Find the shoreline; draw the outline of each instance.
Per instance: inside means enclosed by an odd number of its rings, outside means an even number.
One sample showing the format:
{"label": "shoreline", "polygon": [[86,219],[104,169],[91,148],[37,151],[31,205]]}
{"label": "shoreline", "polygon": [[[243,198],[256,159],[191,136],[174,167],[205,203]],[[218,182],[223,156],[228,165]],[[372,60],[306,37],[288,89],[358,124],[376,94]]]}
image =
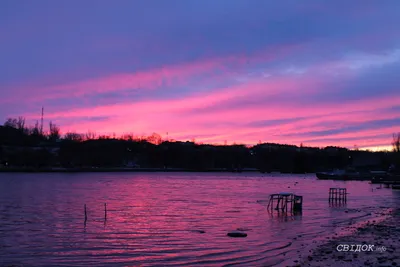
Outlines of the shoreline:
{"label": "shoreline", "polygon": [[23,168],[19,167],[17,168],[9,167],[4,168],[0,168],[0,173],[48,173],[86,173],[109,172],[223,172],[230,173],[253,172],[257,172],[262,173],[261,170],[248,168],[239,170],[221,169],[208,169],[198,170],[194,169],[172,168],[141,168],[119,167],[115,167],[105,168],[99,167],[65,168],[60,167],[40,168],[35,168],[29,167]]}
{"label": "shoreline", "polygon": [[173,168],[161,168],[145,167],[141,168],[127,167],[75,167],[71,168],[57,167],[44,167],[40,168],[30,167],[0,167],[0,173],[91,173],[124,172],[183,172],[192,173],[196,172],[203,173],[251,173],[272,174],[315,174],[315,172],[301,173],[290,172],[268,171],[263,171],[256,168],[246,168],[236,169],[238,168],[231,169],[223,168],[201,169]]}
{"label": "shoreline", "polygon": [[[400,266],[400,208],[391,210],[385,217],[369,219],[361,224],[350,227],[350,231],[344,234],[335,236],[318,245],[307,253],[298,259],[293,259],[291,265],[286,265],[293,267],[308,266],[312,267],[329,266],[341,266],[345,267],[358,266]],[[338,249],[338,245],[349,245],[350,250],[343,249],[343,246]],[[362,251],[355,251],[358,245],[364,246]],[[373,245],[373,249],[365,250],[369,245]],[[354,245],[352,250],[350,245]]]}

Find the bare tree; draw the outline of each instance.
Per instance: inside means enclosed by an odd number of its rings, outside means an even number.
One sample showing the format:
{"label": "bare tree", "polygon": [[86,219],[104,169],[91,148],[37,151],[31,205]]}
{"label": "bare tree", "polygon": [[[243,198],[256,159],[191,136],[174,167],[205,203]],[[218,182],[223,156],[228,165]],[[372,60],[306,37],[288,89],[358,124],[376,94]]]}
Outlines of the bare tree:
{"label": "bare tree", "polygon": [[111,139],[109,135],[103,134],[105,135],[100,135],[99,134],[98,139],[107,140]]}
{"label": "bare tree", "polygon": [[82,134],[75,133],[69,132],[70,133],[66,133],[64,137],[65,140],[75,141],[80,142],[84,139],[83,138]]}
{"label": "bare tree", "polygon": [[134,135],[132,134],[125,134],[120,138],[127,141],[133,141],[134,139]]}
{"label": "bare tree", "polygon": [[13,128],[17,129],[17,125],[18,123],[17,119],[13,118],[8,118],[4,124],[4,126]]}
{"label": "bare tree", "polygon": [[55,141],[59,139],[60,139],[60,128],[55,124],[50,121],[49,126],[49,139],[53,141]]}
{"label": "bare tree", "polygon": [[92,140],[96,139],[96,135],[97,136],[95,132],[88,131],[85,136],[86,138],[86,140]]}
{"label": "bare tree", "polygon": [[31,127],[29,130],[29,134],[32,135],[39,136],[41,135],[40,130],[39,123],[40,122],[36,121],[35,126]]}
{"label": "bare tree", "polygon": [[146,140],[151,143],[158,145],[161,144],[162,140],[161,136],[159,134],[155,133],[153,133],[153,134],[147,137]]}
{"label": "bare tree", "polygon": [[398,133],[394,133],[393,136],[392,147],[393,145],[393,151],[399,153],[400,151],[400,132]]}
{"label": "bare tree", "polygon": [[25,118],[21,116],[19,116],[16,123],[16,126],[18,130],[23,131],[25,130]]}
{"label": "bare tree", "polygon": [[146,141],[148,137],[147,137],[144,135],[140,135],[139,137],[139,135],[134,139],[137,141],[141,142],[142,141]]}

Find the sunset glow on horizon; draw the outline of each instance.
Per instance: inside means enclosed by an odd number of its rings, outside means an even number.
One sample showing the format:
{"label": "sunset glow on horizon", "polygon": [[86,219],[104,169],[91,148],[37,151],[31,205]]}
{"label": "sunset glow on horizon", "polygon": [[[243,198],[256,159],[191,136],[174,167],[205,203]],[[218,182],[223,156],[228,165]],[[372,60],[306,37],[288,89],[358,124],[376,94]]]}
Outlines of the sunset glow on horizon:
{"label": "sunset glow on horizon", "polygon": [[0,2],[0,124],[10,117],[24,116],[29,125],[40,119],[42,106],[46,125],[51,121],[58,125],[63,133],[70,132],[124,135],[132,133],[137,136],[158,133],[163,137],[181,141],[194,140],[205,143],[252,144],[263,142],[322,147],[327,146],[357,147],[374,150],[390,149],[393,133],[400,132],[400,37],[397,27],[400,23],[400,1],[335,1],[323,2],[314,0],[281,2],[262,0],[247,0],[199,1],[195,0],[107,1],[27,1],[17,0]]}

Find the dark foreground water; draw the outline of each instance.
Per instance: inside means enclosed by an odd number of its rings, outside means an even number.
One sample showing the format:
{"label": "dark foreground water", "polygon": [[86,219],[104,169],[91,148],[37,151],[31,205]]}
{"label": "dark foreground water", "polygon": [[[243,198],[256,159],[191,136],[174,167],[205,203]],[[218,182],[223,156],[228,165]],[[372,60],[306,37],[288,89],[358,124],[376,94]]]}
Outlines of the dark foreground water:
{"label": "dark foreground water", "polygon": [[[0,175],[0,265],[33,266],[261,266],[284,265],[285,260],[296,258],[299,251],[304,250],[304,245],[323,239],[342,227],[376,216],[384,207],[392,207],[400,203],[394,191],[359,181],[346,182],[317,180],[314,175],[215,174],[159,173],[33,174],[4,174]],[[281,216],[267,212],[266,203],[269,193],[292,192],[304,196],[303,214],[294,216]],[[328,187],[347,187],[349,193],[347,206],[330,206],[328,202]],[[249,235],[245,238],[231,238],[226,236],[227,232],[241,227]],[[84,204],[87,204],[88,221],[84,225]],[[107,220],[104,220],[104,202],[108,208]]]}

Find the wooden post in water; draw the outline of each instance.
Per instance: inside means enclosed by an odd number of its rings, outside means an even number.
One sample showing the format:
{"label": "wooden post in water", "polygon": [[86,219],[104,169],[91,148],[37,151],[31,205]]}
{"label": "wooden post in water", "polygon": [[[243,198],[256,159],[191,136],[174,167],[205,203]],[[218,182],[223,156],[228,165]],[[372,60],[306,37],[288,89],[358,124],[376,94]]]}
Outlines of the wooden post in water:
{"label": "wooden post in water", "polygon": [[85,220],[85,224],[87,220],[87,211],[86,204],[84,204],[84,210]]}
{"label": "wooden post in water", "polygon": [[107,220],[107,205],[108,204],[104,203],[104,214],[105,218],[104,216],[105,220]]}

